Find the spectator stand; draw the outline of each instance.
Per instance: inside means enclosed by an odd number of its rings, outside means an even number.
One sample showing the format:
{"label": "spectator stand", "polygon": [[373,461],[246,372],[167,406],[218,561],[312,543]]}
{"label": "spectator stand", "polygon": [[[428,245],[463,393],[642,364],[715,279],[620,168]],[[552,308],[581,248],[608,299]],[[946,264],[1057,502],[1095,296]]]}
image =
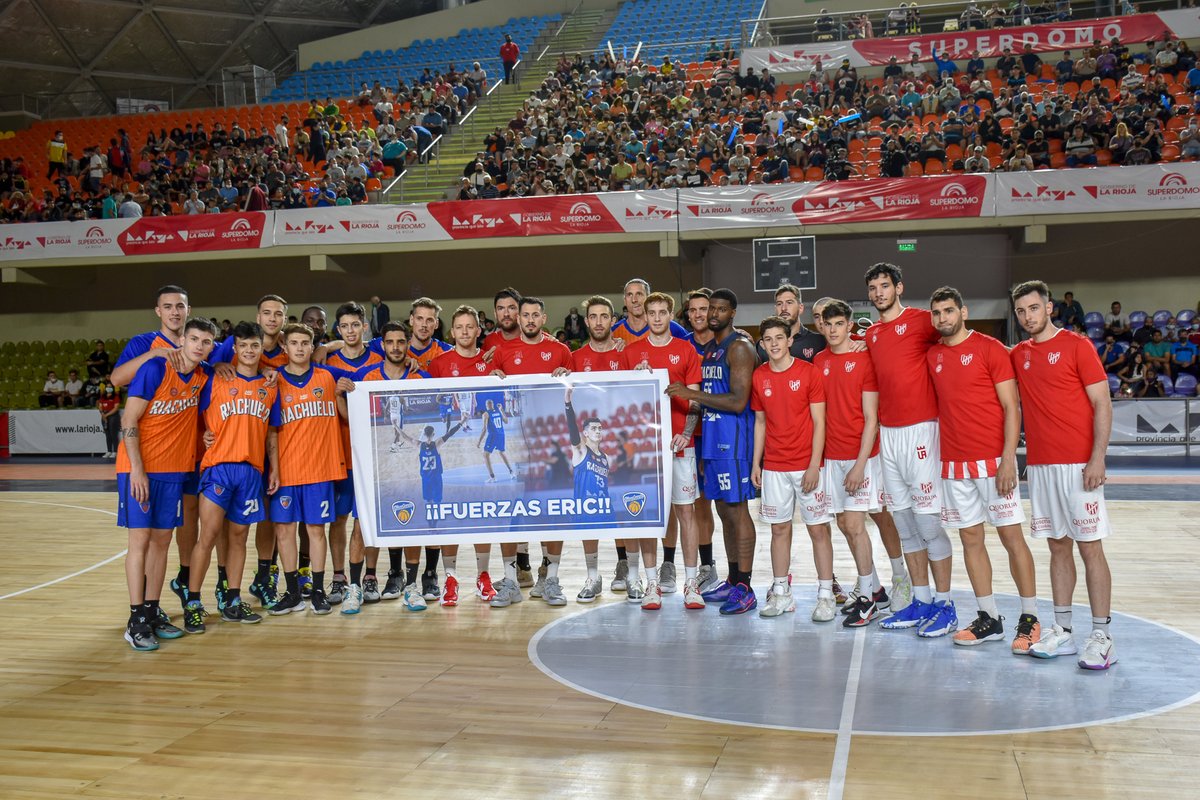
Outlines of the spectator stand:
{"label": "spectator stand", "polygon": [[[0,343],[0,410],[39,408],[38,398],[49,371],[53,371],[65,380],[70,369],[76,369],[86,382],[87,372],[85,363],[93,348],[93,343],[87,339],[72,340],[22,341]],[[109,339],[104,343],[109,354],[119,354],[129,340]]]}

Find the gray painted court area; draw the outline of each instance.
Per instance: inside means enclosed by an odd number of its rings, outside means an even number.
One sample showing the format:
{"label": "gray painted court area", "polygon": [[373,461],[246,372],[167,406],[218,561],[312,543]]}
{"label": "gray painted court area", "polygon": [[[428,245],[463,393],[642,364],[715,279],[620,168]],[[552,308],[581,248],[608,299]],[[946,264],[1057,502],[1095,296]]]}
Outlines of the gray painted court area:
{"label": "gray painted court area", "polygon": [[[985,734],[1085,726],[1156,713],[1200,699],[1200,642],[1180,632],[1131,616],[1114,612],[1111,629],[1120,662],[1105,673],[1080,670],[1071,656],[1049,661],[1011,655],[1009,648],[1020,606],[1015,597],[997,597],[1006,622],[1006,641],[970,648],[953,645],[949,638],[922,640],[911,631],[885,631],[875,623],[859,632],[843,629],[838,622],[817,625],[808,619],[815,601],[815,587],[796,586],[797,612],[777,619],[763,619],[754,612],[743,617],[722,618],[714,608],[685,613],[676,594],[667,598],[662,611],[650,614],[626,603],[611,603],[558,620],[543,628],[529,644],[530,659],[546,674],[573,688],[620,703],[666,713],[732,723],[834,733],[839,731],[855,635],[866,637],[851,733],[889,735]],[[1081,649],[1090,627],[1090,610],[1077,604],[1074,609],[1076,639]],[[954,594],[962,617],[974,616],[974,599],[966,592]],[[1047,603],[1039,609],[1043,622],[1054,619]]]}

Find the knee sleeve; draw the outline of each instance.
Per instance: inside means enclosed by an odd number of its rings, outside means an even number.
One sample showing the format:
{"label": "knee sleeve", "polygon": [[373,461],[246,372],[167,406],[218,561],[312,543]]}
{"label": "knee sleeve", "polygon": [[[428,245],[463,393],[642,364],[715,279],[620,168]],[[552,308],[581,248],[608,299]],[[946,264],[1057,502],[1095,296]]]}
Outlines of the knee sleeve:
{"label": "knee sleeve", "polygon": [[893,519],[900,537],[902,552],[906,554],[918,552],[925,550],[926,546],[925,542],[918,533],[914,511],[911,508],[892,510]]}
{"label": "knee sleeve", "polygon": [[952,548],[950,540],[941,523],[940,515],[930,514],[916,514],[916,525],[918,532],[926,547],[930,561],[939,561],[950,557],[952,553]]}

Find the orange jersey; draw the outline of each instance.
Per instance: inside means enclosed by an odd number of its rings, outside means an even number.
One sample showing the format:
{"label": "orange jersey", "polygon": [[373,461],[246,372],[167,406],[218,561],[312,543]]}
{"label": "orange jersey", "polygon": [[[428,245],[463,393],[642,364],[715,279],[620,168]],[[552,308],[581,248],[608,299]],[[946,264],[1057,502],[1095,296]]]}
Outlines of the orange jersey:
{"label": "orange jersey", "polygon": [[[165,360],[156,358],[148,361],[139,368],[129,388],[129,397],[141,397],[149,403],[138,424],[138,435],[143,467],[147,474],[180,474],[192,471],[196,463],[199,399],[208,377],[199,368],[184,376],[168,368]],[[118,447],[116,473],[131,473],[131,465],[124,439]]]}
{"label": "orange jersey", "polygon": [[271,412],[270,424],[278,429],[280,483],[285,486],[305,485],[340,480],[346,477],[346,461],[342,445],[336,396],[337,376],[323,366],[312,366],[306,375],[296,376],[283,369],[279,370],[278,393]]}
{"label": "orange jersey", "polygon": [[434,338],[424,349],[417,349],[410,343],[407,353],[419,371],[429,372],[429,366],[433,361],[444,353],[452,349],[451,345]]}
{"label": "orange jersey", "polygon": [[[345,355],[344,350],[339,350],[329,354],[326,360],[326,365],[342,369],[351,373],[356,373],[360,370],[382,363],[385,359],[381,355],[367,347],[359,357],[351,358]],[[347,419],[339,418],[342,446],[347,468],[351,469],[351,457],[350,428]]]}
{"label": "orange jersey", "polygon": [[201,394],[200,407],[206,428],[214,433],[215,441],[205,452],[201,465],[202,470],[221,463],[247,463],[259,470],[266,462],[266,441],[271,411],[278,393],[278,386],[268,388],[262,376],[247,378],[236,374],[232,379],[223,379],[213,375]]}

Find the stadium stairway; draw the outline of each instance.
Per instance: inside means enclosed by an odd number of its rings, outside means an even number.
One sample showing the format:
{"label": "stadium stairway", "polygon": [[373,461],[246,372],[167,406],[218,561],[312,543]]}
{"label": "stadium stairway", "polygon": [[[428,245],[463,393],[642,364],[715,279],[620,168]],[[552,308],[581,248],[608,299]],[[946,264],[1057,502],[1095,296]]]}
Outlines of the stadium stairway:
{"label": "stadium stairway", "polygon": [[385,196],[385,202],[396,203],[431,202],[455,198],[464,167],[483,149],[483,139],[497,127],[504,128],[522,107],[525,100],[540,83],[546,72],[553,68],[561,54],[590,53],[598,46],[598,38],[608,27],[615,12],[611,10],[581,10],[570,16],[558,34],[543,41],[541,37],[526,49],[526,56],[533,60],[524,62],[520,77],[521,85],[500,85],[475,111],[465,125],[457,127],[441,141],[437,159],[426,165],[410,166],[401,186],[398,182]]}

